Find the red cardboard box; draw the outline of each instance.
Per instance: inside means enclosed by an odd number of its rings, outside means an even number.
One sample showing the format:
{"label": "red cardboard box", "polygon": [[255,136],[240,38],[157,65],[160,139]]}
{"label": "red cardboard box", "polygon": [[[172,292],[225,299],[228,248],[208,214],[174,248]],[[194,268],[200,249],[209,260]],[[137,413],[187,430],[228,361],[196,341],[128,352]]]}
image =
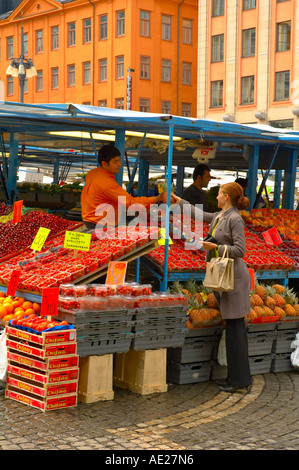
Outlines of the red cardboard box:
{"label": "red cardboard box", "polygon": [[77,346],[76,342],[71,343],[63,343],[56,345],[43,345],[39,348],[25,342],[23,343],[17,341],[13,341],[8,338],[6,342],[7,350],[14,352],[20,352],[35,357],[44,359],[49,357],[69,355],[76,354],[77,350]]}
{"label": "red cardboard box", "polygon": [[57,371],[36,372],[35,370],[28,368],[28,369],[13,365],[8,364],[7,372],[10,377],[18,378],[20,380],[27,380],[43,384],[48,384],[61,383],[80,379],[79,378],[79,368],[64,369]]}
{"label": "red cardboard box", "polygon": [[8,375],[7,380],[7,390],[33,395],[36,395],[43,398],[46,398],[54,396],[59,396],[77,393],[78,381],[66,382],[62,384],[52,384],[48,385],[44,384],[35,384],[20,380],[12,377]]}
{"label": "red cardboard box", "polygon": [[41,345],[56,344],[76,341],[76,329],[56,330],[47,332],[43,332],[39,335],[17,328],[6,326],[6,335],[10,338],[16,340],[18,339]]}
{"label": "red cardboard box", "polygon": [[24,393],[20,393],[15,391],[6,390],[5,394],[6,398],[10,398],[17,401],[22,403],[39,409],[45,412],[48,411],[55,410],[68,407],[75,407],[77,404],[77,393],[72,395],[68,395],[56,397],[47,398],[43,400],[34,397],[28,396]]}
{"label": "red cardboard box", "polygon": [[23,367],[35,369],[38,371],[46,371],[44,372],[62,370],[71,368],[75,368],[79,367],[79,355],[68,355],[61,357],[47,358],[44,360],[40,360],[31,356],[25,356],[27,355],[17,351],[8,351],[7,355],[8,363],[12,362],[16,365],[20,365]]}

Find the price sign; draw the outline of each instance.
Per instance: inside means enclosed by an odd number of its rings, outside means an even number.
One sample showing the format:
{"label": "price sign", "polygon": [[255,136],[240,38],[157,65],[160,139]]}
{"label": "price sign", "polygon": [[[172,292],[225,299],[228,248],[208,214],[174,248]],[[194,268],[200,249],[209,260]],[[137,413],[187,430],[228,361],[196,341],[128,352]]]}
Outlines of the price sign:
{"label": "price sign", "polygon": [[253,290],[255,286],[254,270],[252,268],[248,268],[249,274],[250,275],[250,279],[249,286],[250,290]]}
{"label": "price sign", "polygon": [[69,231],[66,231],[65,236],[64,243],[64,247],[70,249],[76,250],[89,251],[90,247],[91,238],[91,234],[89,233],[85,233]]}
{"label": "price sign", "polygon": [[[161,245],[165,245],[165,240],[166,230],[163,228],[161,228],[160,231],[160,237],[162,237],[158,240],[158,244]],[[173,243],[170,237],[169,238],[169,245]]]}
{"label": "price sign", "polygon": [[271,245],[279,245],[283,243],[283,242],[276,227],[274,227],[268,230],[269,231],[262,232],[262,234],[265,240],[266,244]]}
{"label": "price sign", "polygon": [[32,243],[31,248],[32,249],[36,251],[40,251],[42,248],[50,232],[50,229],[45,228],[41,227],[38,231]]}
{"label": "price sign", "polygon": [[19,279],[21,272],[21,270],[13,270],[12,273],[8,286],[6,294],[8,296],[15,296]]}
{"label": "price sign", "polygon": [[106,279],[106,284],[113,284],[111,285],[123,284],[125,280],[127,266],[127,262],[117,261],[111,261],[113,262],[109,262],[107,274]]}
{"label": "price sign", "polygon": [[45,288],[42,292],[41,312],[40,315],[43,316],[49,317],[57,315],[58,311],[59,288]]}
{"label": "price sign", "polygon": [[21,217],[22,213],[22,210],[23,200],[19,200],[21,201],[17,201],[14,203],[13,216],[12,223],[15,224],[19,222],[20,222]]}

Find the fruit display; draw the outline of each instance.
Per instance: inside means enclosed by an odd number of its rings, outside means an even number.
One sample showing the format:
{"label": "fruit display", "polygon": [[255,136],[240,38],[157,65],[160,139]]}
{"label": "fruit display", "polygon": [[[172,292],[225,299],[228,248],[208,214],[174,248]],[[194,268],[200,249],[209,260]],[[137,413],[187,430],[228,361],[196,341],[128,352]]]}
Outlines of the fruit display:
{"label": "fruit display", "polygon": [[279,284],[265,285],[255,282],[255,287],[251,292],[250,298],[251,306],[251,310],[246,319],[252,322],[271,321],[287,321],[295,319],[293,318],[299,319],[299,299],[294,290],[288,287],[285,287]]}
{"label": "fruit display", "polygon": [[57,287],[63,284],[70,283],[84,276],[89,274],[106,265],[111,261],[121,257],[150,241],[151,231],[145,227],[137,231],[133,228],[126,231],[125,238],[113,238],[115,239],[103,238],[99,239],[94,235],[91,239],[90,248],[88,252],[79,251],[75,257],[74,250],[64,249],[64,234],[46,241],[40,253],[36,254],[32,250],[28,249],[11,258],[4,263],[0,264],[0,284],[8,285],[13,269],[21,269],[21,273],[18,285],[18,289],[22,291],[29,292],[41,293],[44,287]]}
{"label": "fruit display", "polygon": [[12,220],[8,220],[7,222],[0,225],[0,259],[13,255],[21,250],[28,248],[32,243],[40,227],[43,227],[51,230],[49,237],[50,238],[67,230],[71,230],[81,225],[76,222],[64,219],[60,217],[41,211],[33,211],[23,214],[19,223],[13,225]]}

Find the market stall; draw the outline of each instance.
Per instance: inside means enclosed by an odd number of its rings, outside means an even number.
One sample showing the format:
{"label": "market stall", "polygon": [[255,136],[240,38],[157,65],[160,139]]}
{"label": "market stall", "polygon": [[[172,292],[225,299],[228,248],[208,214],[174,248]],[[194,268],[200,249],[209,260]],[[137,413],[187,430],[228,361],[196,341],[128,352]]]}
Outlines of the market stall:
{"label": "market stall", "polygon": [[[150,239],[150,233],[137,232],[137,240],[129,236],[121,240],[109,237],[92,240],[87,255],[64,248],[64,235],[58,232],[52,239],[48,239],[38,255],[27,246],[19,254],[8,247],[8,256],[1,265],[0,277],[4,299],[13,271],[21,267],[22,275],[15,297],[39,304],[45,288],[59,288],[60,292],[58,321],[73,325],[76,331],[76,352],[81,358],[82,375],[86,380],[81,388],[82,401],[88,402],[94,399],[111,399],[111,372],[106,390],[94,394],[93,388],[100,385],[88,383],[88,369],[92,363],[86,357],[102,357],[110,371],[113,364],[110,354],[117,354],[115,378],[117,384],[142,393],[150,393],[166,390],[166,351],[175,350],[176,356],[168,357],[172,367],[182,369],[181,364],[190,364],[183,348],[197,349],[198,337],[205,336],[205,345],[218,344],[223,326],[215,308],[214,317],[206,317],[203,324],[185,326],[191,311],[204,309],[191,302],[188,289],[163,297],[164,293],[177,282],[202,281],[205,268],[204,254],[199,250],[187,254],[182,239],[175,240],[171,230],[172,217],[170,209],[171,168],[177,166],[177,192],[182,188],[185,166],[191,166],[209,156],[209,167],[220,169],[248,170],[250,210],[254,214],[258,168],[266,169],[265,181],[270,170],[276,170],[274,208],[282,204],[282,208],[293,212],[295,179],[298,155],[298,134],[293,131],[278,131],[268,127],[248,126],[232,123],[184,118],[176,116],[129,112],[77,105],[22,105],[4,103],[0,108],[0,124],[4,145],[2,149],[2,169],[10,206],[18,199],[16,179],[20,156],[19,148],[38,142],[38,147],[45,150],[44,160],[48,158],[47,149],[81,149],[84,141],[87,165],[95,166],[97,148],[107,140],[112,140],[119,149],[124,163],[127,153],[132,161],[128,190],[129,192],[138,174],[138,195],[146,194],[150,165],[164,165],[167,194],[163,243],[158,246],[154,243],[161,235],[158,230],[156,240]],[[257,280],[280,280],[282,284],[297,273],[297,260],[294,254],[269,245],[259,235],[277,223],[273,220],[260,230],[245,215],[248,249],[246,263],[256,271]],[[140,259],[160,282],[160,293],[151,292],[135,296],[110,293],[108,302],[92,287],[93,281],[106,274],[111,260],[124,261],[137,260],[137,272]],[[135,384],[137,372],[129,374],[130,365],[143,363],[149,377],[155,371],[152,352],[162,350],[159,384]],[[209,361],[215,360],[215,347],[200,362],[209,362],[204,374],[191,372],[192,380],[209,380],[217,375]],[[269,322],[276,332],[295,321],[291,315],[286,319]],[[177,375],[170,369],[169,380],[190,380]],[[257,335],[257,323],[248,318],[248,324]],[[71,157],[74,162],[83,161],[74,151]],[[63,289],[66,284],[71,285],[70,296]],[[291,233],[285,231],[284,236],[291,240]],[[116,178],[122,183],[123,171]],[[4,324],[17,318],[5,318]],[[261,321],[263,333],[267,322]],[[283,180],[283,197],[281,201],[281,186]],[[142,290],[142,284],[137,283],[136,288]],[[25,330],[31,326],[21,325]],[[36,156],[31,162],[39,161]],[[75,286],[82,287],[77,292]],[[66,226],[64,232],[71,228]]]}

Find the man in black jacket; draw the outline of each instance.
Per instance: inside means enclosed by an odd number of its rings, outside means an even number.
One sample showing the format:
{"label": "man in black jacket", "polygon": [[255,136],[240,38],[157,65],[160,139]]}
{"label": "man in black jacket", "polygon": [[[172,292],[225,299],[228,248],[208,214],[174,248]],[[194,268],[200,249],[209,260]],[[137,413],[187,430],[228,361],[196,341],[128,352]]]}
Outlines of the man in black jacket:
{"label": "man in black jacket", "polygon": [[210,168],[204,164],[200,164],[195,167],[193,174],[193,183],[189,187],[185,189],[182,195],[182,199],[187,201],[193,205],[198,204],[202,204],[204,211],[207,211],[207,205],[205,192],[202,189],[207,187],[209,182],[211,179],[210,172]]}

